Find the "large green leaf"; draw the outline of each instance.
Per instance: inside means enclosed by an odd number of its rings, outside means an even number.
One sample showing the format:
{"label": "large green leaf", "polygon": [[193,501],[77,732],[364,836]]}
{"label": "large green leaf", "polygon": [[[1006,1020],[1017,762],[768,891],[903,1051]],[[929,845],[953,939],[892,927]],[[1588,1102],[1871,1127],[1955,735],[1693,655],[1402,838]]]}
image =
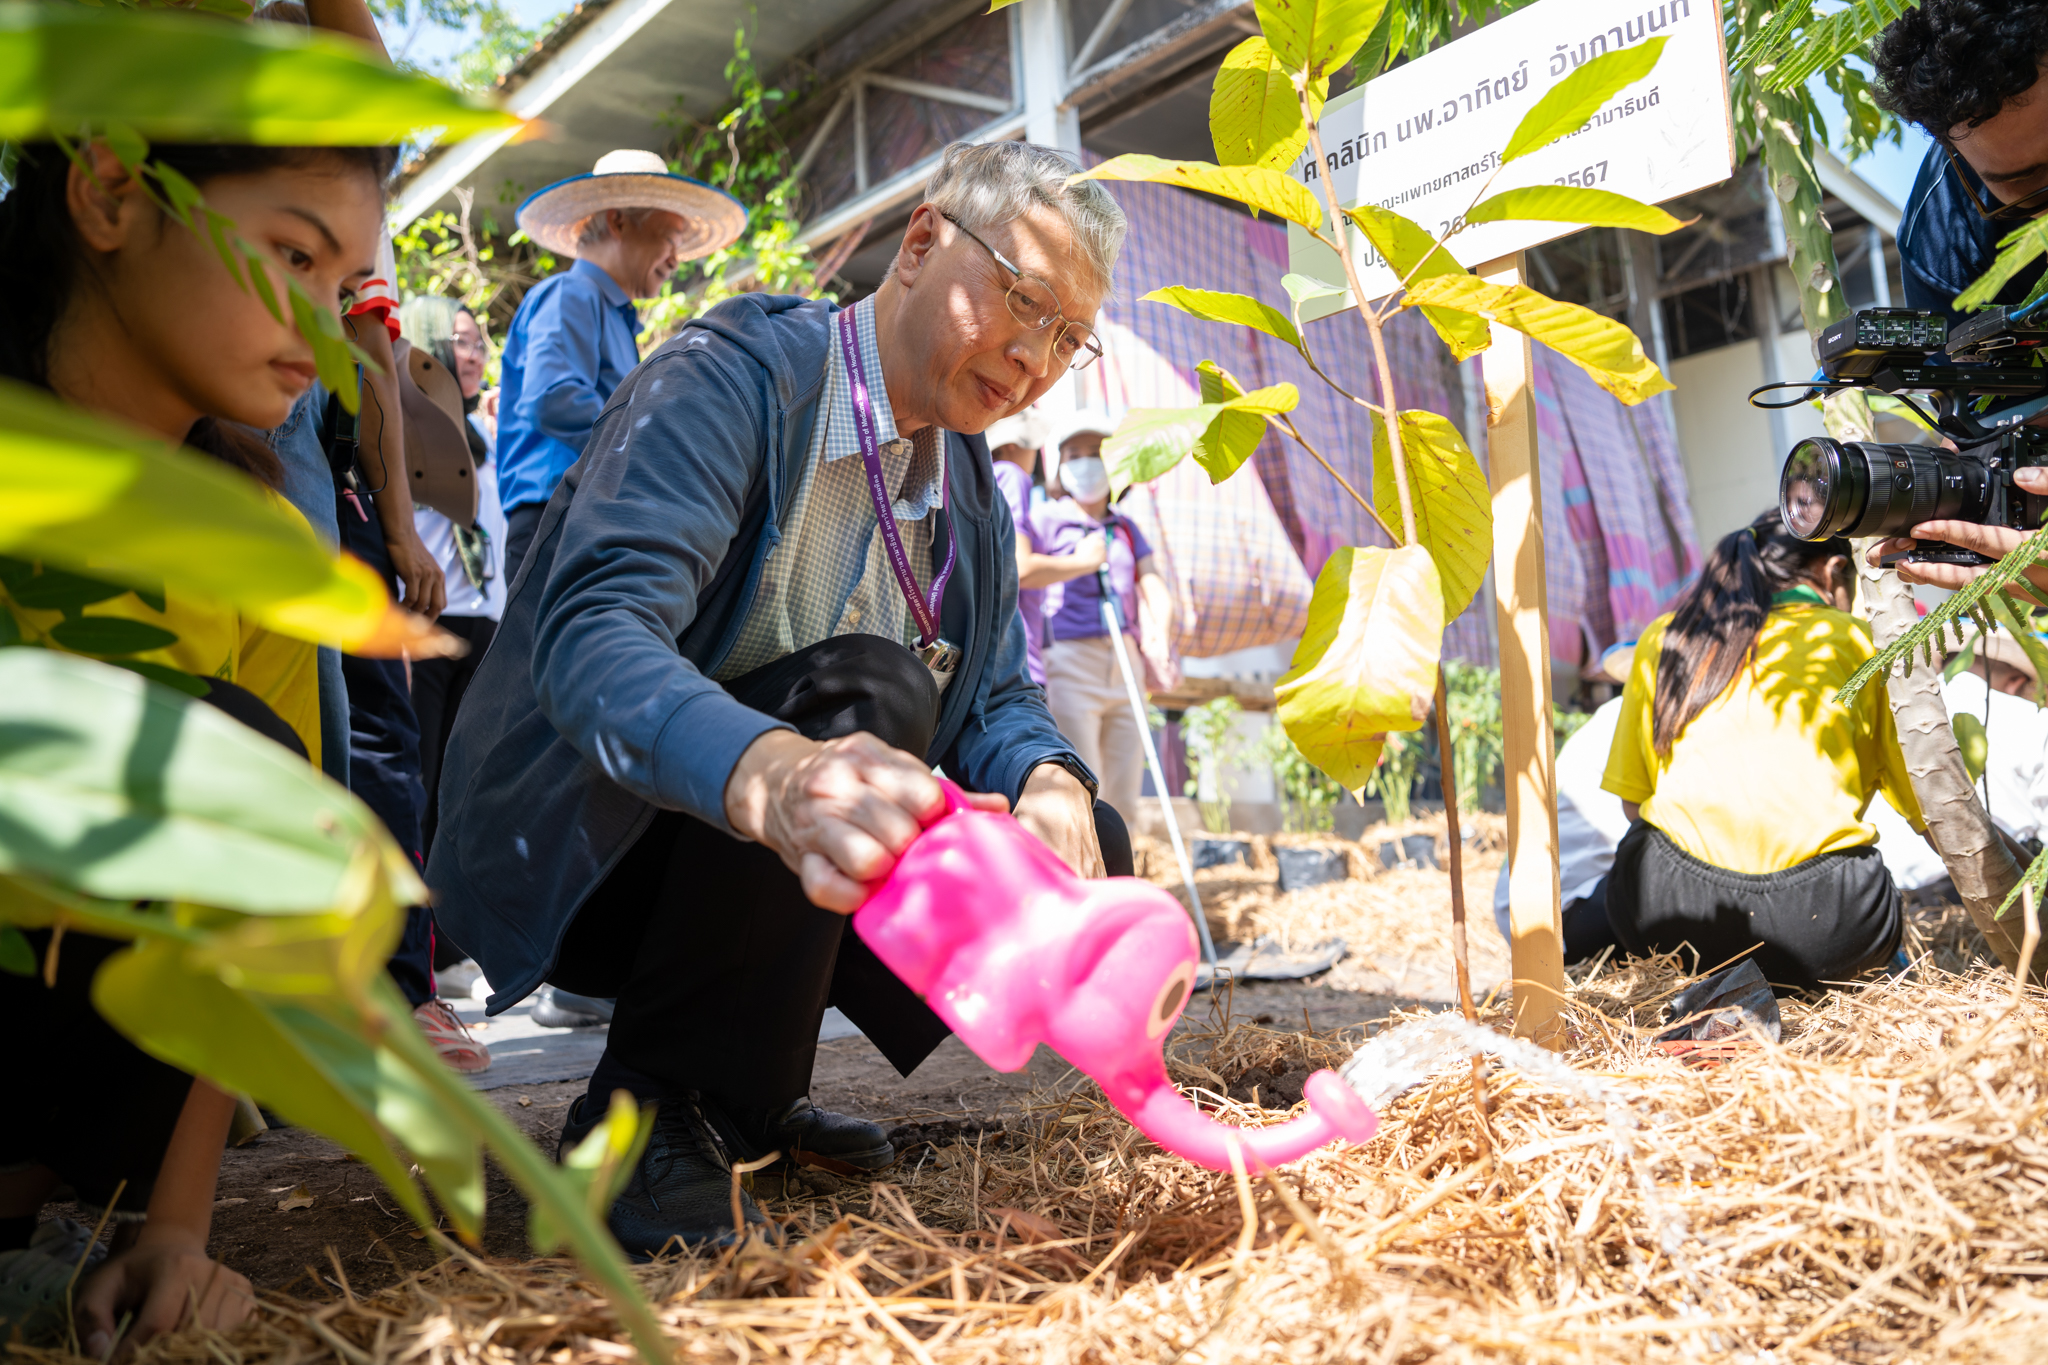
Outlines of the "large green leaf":
{"label": "large green leaf", "polygon": [[[1257,165],[1283,170],[1308,146],[1309,134],[1302,116],[1299,97],[1288,74],[1262,36],[1244,40],[1227,55],[1213,82],[1210,106],[1210,127],[1218,165]],[[1326,76],[1308,85],[1310,116],[1318,116],[1326,99],[1329,81]]]}
{"label": "large green leaf", "polygon": [[1311,79],[1327,78],[1346,65],[1377,27],[1388,0],[1257,0],[1256,13],[1265,38],[1288,73],[1305,71]]}
{"label": "large green leaf", "polygon": [[1171,286],[1146,293],[1140,300],[1165,303],[1193,316],[1204,320],[1249,326],[1299,349],[1300,337],[1292,321],[1286,314],[1256,299],[1240,294],[1191,288],[1184,286]]}
{"label": "large green leaf", "polygon": [[1630,229],[1663,235],[1687,225],[1662,209],[1611,191],[1566,185],[1547,185],[1508,190],[1481,201],[1463,215],[1467,224],[1505,220],[1559,221],[1584,225]]}
{"label": "large green leaf", "polygon": [[1518,124],[1500,158],[1503,164],[1532,153],[1579,129],[1619,91],[1650,74],[1670,38],[1666,36],[1603,54],[1584,63],[1543,95]]}
{"label": "large green leaf", "polygon": [[1276,686],[1277,713],[1290,739],[1324,772],[1356,795],[1372,775],[1388,732],[1419,729],[1428,714],[1434,697],[1443,626],[1443,594],[1434,562],[1422,546],[1393,549],[1346,547],[1336,550],[1317,576],[1304,635],[1291,667]]}
{"label": "large green leaf", "polygon": [[1989,305],[2013,278],[2048,251],[2048,217],[2037,217],[2027,221],[2001,239],[1997,256],[1986,272],[1955,297],[1954,306],[1959,310],[1974,310]]}
{"label": "large green leaf", "polygon": [[217,140],[282,145],[356,145],[392,143],[423,129],[438,128],[455,137],[518,125],[515,117],[427,77],[398,71],[353,40],[283,24],[233,23],[184,13],[0,0],[0,138],[29,139],[118,124],[155,142]]}
{"label": "large green leaf", "polygon": [[[1369,204],[1346,210],[1347,216],[1367,237],[1400,278],[1410,283],[1440,275],[1463,275],[1468,273],[1422,226],[1396,212]],[[1490,342],[1490,330],[1485,321],[1467,312],[1424,306],[1423,314],[1460,362],[1486,348]]]}
{"label": "large green leaf", "polygon": [[[1444,599],[1444,620],[1453,620],[1464,611],[1480,588],[1492,551],[1492,504],[1487,478],[1456,427],[1441,415],[1426,411],[1404,411],[1399,414],[1405,463],[1420,543],[1428,549],[1437,567]],[[1399,499],[1383,420],[1374,413],[1373,502],[1384,521],[1397,526],[1401,521]]]}
{"label": "large green leaf", "polygon": [[1142,154],[1124,154],[1071,178],[1160,183],[1225,197],[1315,231],[1323,218],[1314,194],[1306,186],[1279,171],[1258,165],[1218,166],[1203,162],[1171,160]]}
{"label": "large green leaf", "polygon": [[1403,300],[1403,306],[1434,305],[1459,309],[1518,330],[1558,351],[1587,371],[1602,387],[1631,406],[1673,387],[1645,353],[1639,339],[1623,325],[1579,305],[1559,302],[1525,286],[1500,286],[1473,276],[1441,276],[1418,282]]}
{"label": "large green leaf", "polygon": [[440,651],[441,632],[393,604],[380,578],[356,559],[337,557],[319,544],[304,522],[253,481],[221,464],[80,411],[26,386],[0,381],[0,554],[47,561],[96,578],[159,591],[164,584],[236,609],[251,620],[282,634],[337,644],[352,653],[392,656],[404,650],[418,657]]}
{"label": "large green leaf", "polygon": [[42,878],[88,895],[117,900],[181,900],[257,914],[351,913],[380,900],[420,904],[427,896],[410,862],[365,805],[289,751],[209,706],[97,661],[47,650],[0,650],[0,874]]}

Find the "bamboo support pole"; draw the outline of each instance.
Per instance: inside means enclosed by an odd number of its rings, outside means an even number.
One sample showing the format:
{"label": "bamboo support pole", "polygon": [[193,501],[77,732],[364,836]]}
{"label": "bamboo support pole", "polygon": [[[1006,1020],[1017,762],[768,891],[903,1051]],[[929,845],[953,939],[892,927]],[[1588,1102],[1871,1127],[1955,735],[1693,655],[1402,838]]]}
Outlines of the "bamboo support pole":
{"label": "bamboo support pole", "polygon": [[[1488,460],[1494,517],[1493,565],[1499,630],[1507,824],[1510,860],[1510,915],[1516,1034],[1555,1047],[1564,988],[1552,702],[1544,563],[1544,545],[1531,344],[1522,334],[1495,322],[1482,362],[1489,409]],[[1508,287],[1522,282],[1523,257],[1518,253],[1482,265],[1476,272],[1490,282]]]}

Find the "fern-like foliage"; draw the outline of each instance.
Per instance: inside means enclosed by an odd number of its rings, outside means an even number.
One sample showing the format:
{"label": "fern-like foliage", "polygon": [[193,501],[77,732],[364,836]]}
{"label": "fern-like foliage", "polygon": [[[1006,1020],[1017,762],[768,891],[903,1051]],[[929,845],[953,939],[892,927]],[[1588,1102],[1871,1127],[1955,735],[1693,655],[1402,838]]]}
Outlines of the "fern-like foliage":
{"label": "fern-like foliage", "polygon": [[1735,55],[1735,64],[1755,71],[1765,89],[1785,93],[1804,86],[1815,75],[1831,70],[1849,58],[1865,56],[1868,45],[1881,30],[1917,4],[1919,0],[1851,0],[1841,11],[1817,16],[1815,0],[1791,0]]}
{"label": "fern-like foliage", "polygon": [[2024,223],[2001,239],[1999,254],[1985,274],[1956,297],[1955,306],[1963,310],[1973,310],[1990,304],[2013,278],[2048,251],[2048,219],[2033,219]]}
{"label": "fern-like foliage", "polygon": [[1967,622],[1990,633],[1997,625],[1987,598],[2018,581],[2026,569],[2048,557],[2048,527],[2037,531],[1964,588],[1953,594],[1859,669],[1836,694],[1837,703],[1848,704],[1870,681],[1887,674],[1903,660],[1909,673],[1917,656],[1933,666],[1945,631],[1950,633],[1958,646],[1967,639]]}
{"label": "fern-like foliage", "polygon": [[2033,861],[1996,912],[1995,918],[2002,920],[2019,901],[2024,890],[2031,887],[2034,893],[2037,912],[2044,895],[2044,888],[2048,888],[2048,849],[2044,849]]}

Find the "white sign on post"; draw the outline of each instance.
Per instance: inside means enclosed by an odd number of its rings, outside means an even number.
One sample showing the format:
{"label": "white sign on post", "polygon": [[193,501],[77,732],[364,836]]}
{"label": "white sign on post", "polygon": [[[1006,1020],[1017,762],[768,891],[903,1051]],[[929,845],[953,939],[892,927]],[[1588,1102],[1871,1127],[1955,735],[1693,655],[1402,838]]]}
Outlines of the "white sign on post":
{"label": "white sign on post", "polygon": [[[1604,189],[1652,204],[1719,183],[1733,174],[1734,148],[1718,0],[1542,0],[1332,100],[1321,113],[1319,133],[1338,201],[1344,207],[1372,204],[1401,213],[1438,237],[1448,231],[1493,176],[1486,193],[1552,183]],[[1542,96],[1588,59],[1658,37],[1670,38],[1654,70],[1597,112],[1583,128],[1502,168],[1497,157],[1521,119]],[[1579,230],[1574,224],[1520,220],[1474,224],[1450,239],[1446,249],[1469,268]],[[1289,225],[1290,269],[1335,284],[1345,279],[1341,262],[1297,225]],[[1380,298],[1397,287],[1397,276],[1356,228],[1345,225],[1367,295]],[[1320,168],[1306,151],[1288,171],[1321,196]],[[1353,305],[1348,295],[1317,300],[1303,308],[1304,318],[1322,317]]]}

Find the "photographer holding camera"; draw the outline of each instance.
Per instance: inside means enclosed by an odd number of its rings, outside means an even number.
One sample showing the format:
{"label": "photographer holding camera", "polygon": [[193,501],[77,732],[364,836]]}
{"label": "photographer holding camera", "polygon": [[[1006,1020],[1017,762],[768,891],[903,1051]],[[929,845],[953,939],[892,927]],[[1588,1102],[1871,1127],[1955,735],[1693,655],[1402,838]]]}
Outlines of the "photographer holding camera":
{"label": "photographer holding camera", "polygon": [[[2048,209],[2048,15],[2048,0],[1927,0],[1889,25],[1872,48],[1882,107],[1927,131],[1934,141],[1913,186],[1898,237],[1907,304],[1961,321],[1953,300],[1992,267],[2002,238]],[[2017,546],[2026,534],[2017,528],[1941,518],[1912,526],[1913,535],[1996,559]],[[1958,589],[1982,570],[1980,565],[1901,562],[1896,565],[1903,581]],[[2038,262],[2018,271],[1992,302],[2011,306],[2023,302],[2040,282],[2044,267]],[[2012,480],[2025,493],[2048,496],[2048,470],[2021,467]],[[1914,548],[1914,539],[1886,539],[1871,551],[1872,564]],[[2035,587],[2048,592],[2048,567],[2037,566],[2027,573]]]}

